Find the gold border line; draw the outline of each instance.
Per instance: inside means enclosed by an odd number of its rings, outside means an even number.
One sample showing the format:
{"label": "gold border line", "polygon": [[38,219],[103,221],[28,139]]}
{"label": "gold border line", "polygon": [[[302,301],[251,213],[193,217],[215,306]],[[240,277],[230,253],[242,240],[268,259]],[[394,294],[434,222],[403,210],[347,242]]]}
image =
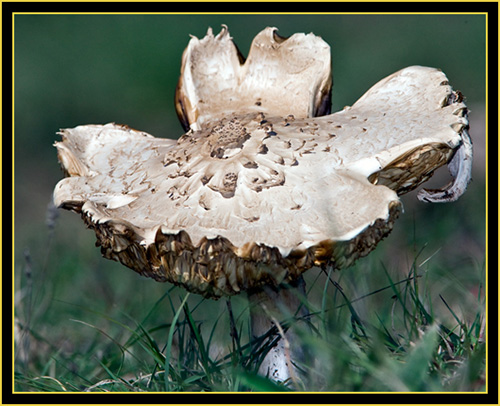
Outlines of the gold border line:
{"label": "gold border line", "polygon": [[[485,61],[486,65],[485,72],[485,123],[486,151],[488,151],[488,24],[489,12],[483,12],[287,12],[282,12],[12,12],[12,19],[12,129],[12,259],[12,371],[15,371],[14,342],[15,313],[14,308],[15,280],[14,252],[15,240],[14,236],[15,232],[15,204],[14,160],[15,154],[15,115],[14,108],[15,88],[14,84],[15,76],[15,17],[23,15],[485,15]],[[377,394],[399,395],[404,394],[419,395],[450,394],[454,395],[465,394],[483,395],[488,394],[488,372],[489,368],[488,361],[488,333],[489,329],[488,316],[488,306],[485,306],[486,375],[485,392],[468,391],[452,392],[393,392],[389,391],[375,392],[298,392],[301,394]],[[486,221],[485,284],[485,299],[488,304],[488,191],[488,154],[486,153],[485,165],[486,185]],[[172,393],[176,394],[213,395],[227,394],[236,395],[243,392],[113,392],[113,394],[164,394]],[[15,381],[13,373],[12,378],[12,394],[34,394],[38,395],[53,394],[102,394],[102,392],[36,392],[14,391]],[[247,392],[252,395],[267,394],[273,394],[277,392]],[[454,3],[458,2],[471,3],[466,0],[444,0],[444,2]],[[278,0],[278,2],[301,2],[294,0]],[[84,3],[100,3],[100,0],[91,0]],[[255,0],[250,3],[265,3],[265,0]],[[322,3],[336,3],[328,0],[318,0]],[[422,3],[433,3],[433,0],[421,0]],[[280,394],[296,394],[297,392],[280,392]],[[14,3],[29,2],[31,0],[21,0]],[[174,1],[163,1],[151,0],[155,2],[162,2],[169,3]],[[485,0],[489,3],[499,3],[494,0]],[[187,0],[182,2],[189,3],[197,0]],[[128,1],[110,0],[114,2],[130,2]],[[2,1],[7,4],[15,1]],[[214,1],[219,4],[227,1]],[[3,246],[0,250],[0,257],[3,252]],[[410,2],[413,0],[403,0],[403,2]],[[2,205],[0,201],[0,211],[2,211]],[[59,3],[58,0],[49,3]],[[368,2],[377,2],[374,0],[368,0]],[[389,4],[394,1],[384,1]],[[500,155],[500,145],[497,153]],[[500,218],[497,225],[500,227]],[[0,144],[0,152],[3,148]],[[500,248],[498,254],[500,260]],[[248,403],[249,406],[256,403]],[[359,2],[353,1],[354,5]],[[498,287],[500,291],[500,281]],[[191,404],[195,406],[199,404]],[[202,1],[208,3],[212,2]]]}

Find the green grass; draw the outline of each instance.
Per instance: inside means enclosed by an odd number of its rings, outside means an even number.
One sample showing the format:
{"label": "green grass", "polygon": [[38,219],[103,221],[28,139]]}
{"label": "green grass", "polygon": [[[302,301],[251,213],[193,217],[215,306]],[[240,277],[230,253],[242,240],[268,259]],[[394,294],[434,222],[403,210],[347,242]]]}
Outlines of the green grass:
{"label": "green grass", "polygon": [[[368,392],[372,391],[437,392],[485,391],[485,325],[484,264],[461,262],[465,270],[444,268],[439,254],[417,246],[405,270],[386,265],[387,245],[347,270],[327,274],[317,270],[307,272],[309,323],[298,323],[295,327],[301,345],[310,356],[297,367],[302,371],[295,383],[279,384],[257,375],[256,370],[269,345],[260,348],[250,340],[248,304],[243,296],[231,297],[229,306],[225,299],[217,301],[207,300],[167,284],[160,284],[137,276],[118,264],[100,259],[98,251],[91,245],[92,235],[72,252],[63,235],[71,231],[72,222],[45,231],[45,248],[33,254],[26,251],[23,259],[18,261],[16,276],[16,319],[18,330],[15,354],[15,391],[70,392],[82,391],[105,392],[165,391],[180,392],[303,391]],[[277,331],[270,331],[266,343],[278,338]]]}

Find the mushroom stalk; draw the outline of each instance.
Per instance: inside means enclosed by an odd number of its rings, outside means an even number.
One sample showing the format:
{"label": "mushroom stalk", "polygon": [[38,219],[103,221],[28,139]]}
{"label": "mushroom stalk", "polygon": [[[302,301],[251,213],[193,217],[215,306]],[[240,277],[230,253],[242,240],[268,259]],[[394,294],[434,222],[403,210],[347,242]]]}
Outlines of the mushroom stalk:
{"label": "mushroom stalk", "polygon": [[[301,299],[305,297],[305,283],[302,276],[291,284],[276,287],[266,286],[248,291],[248,297],[250,306],[251,326],[251,335],[254,340],[263,339],[271,329],[276,328],[278,337],[276,343],[276,335],[269,337],[275,344],[263,359],[258,371],[260,375],[269,377],[277,381],[285,381],[290,380],[296,383],[297,373],[296,364],[304,360],[304,353],[302,347],[298,344],[297,335],[290,323],[294,319],[302,319],[308,315],[307,309],[302,303]],[[262,341],[260,348],[270,341]]]}

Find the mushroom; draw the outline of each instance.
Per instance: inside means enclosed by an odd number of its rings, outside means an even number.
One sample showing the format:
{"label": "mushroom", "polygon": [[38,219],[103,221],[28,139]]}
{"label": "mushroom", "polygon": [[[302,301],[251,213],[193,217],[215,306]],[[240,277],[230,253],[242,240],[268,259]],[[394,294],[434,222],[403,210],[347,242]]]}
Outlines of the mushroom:
{"label": "mushroom", "polygon": [[94,230],[103,255],[157,281],[172,283],[211,299],[247,292],[250,299],[253,334],[258,338],[275,325],[282,338],[265,359],[259,371],[281,381],[295,377],[291,363],[301,350],[293,347],[293,336],[279,323],[281,314],[295,314],[305,293],[302,273],[315,266],[343,269],[370,252],[389,233],[403,206],[398,196],[414,189],[430,178],[437,168],[447,164],[454,180],[440,190],[421,190],[417,197],[424,202],[447,202],[456,200],[465,190],[471,174],[472,147],[468,132],[467,109],[461,94],[450,87],[447,77],[440,70],[418,66],[407,67],[378,82],[352,106],[330,115],[331,85],[330,48],[319,36],[296,34],[286,39],[279,36],[275,28],[266,28],[254,38],[246,62],[234,44],[225,25],[216,37],[210,28],[203,39],[193,37],[183,55],[180,79],[176,91],[176,109],[186,133],[177,140],[158,138],[120,124],[86,125],[60,131],[62,142],[55,143],[66,177],[55,186],[54,199],[56,206],[80,213],[87,226]]}

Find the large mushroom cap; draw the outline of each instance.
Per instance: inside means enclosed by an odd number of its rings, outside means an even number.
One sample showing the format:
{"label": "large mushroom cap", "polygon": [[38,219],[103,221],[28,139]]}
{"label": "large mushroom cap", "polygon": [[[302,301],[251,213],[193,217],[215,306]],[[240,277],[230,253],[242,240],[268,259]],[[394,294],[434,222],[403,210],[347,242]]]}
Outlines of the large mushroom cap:
{"label": "large mushroom cap", "polygon": [[[452,90],[445,75],[437,69],[415,66],[404,69],[380,81],[352,106],[334,114],[317,117],[329,96],[329,55],[325,56],[325,42],[311,35],[295,35],[287,39],[277,37],[272,29],[266,29],[255,38],[247,61],[243,65],[225,27],[215,38],[210,31],[201,41],[193,37],[185,53],[177,98],[181,117],[192,128],[178,140],[161,139],[115,124],[82,126],[61,131],[62,142],[56,143],[59,159],[68,177],[59,182],[53,193],[56,206],[80,212],[87,225],[95,230],[103,255],[159,281],[168,281],[209,297],[231,295],[267,283],[277,284],[295,279],[312,266],[325,264],[341,269],[371,251],[390,230],[401,208],[398,195],[413,189],[428,179],[436,168],[448,163],[455,180],[443,190],[421,192],[425,201],[450,201],[459,197],[469,181],[472,152],[467,127],[466,107],[460,95]],[[282,84],[294,81],[294,91],[281,106],[272,96],[284,97]],[[301,76],[296,70],[272,60],[284,54],[307,74]],[[262,90],[251,76],[276,78]],[[218,73],[218,58],[233,69]],[[214,79],[223,87],[225,92],[216,92]],[[305,64],[303,56],[308,56],[311,66]]]}

